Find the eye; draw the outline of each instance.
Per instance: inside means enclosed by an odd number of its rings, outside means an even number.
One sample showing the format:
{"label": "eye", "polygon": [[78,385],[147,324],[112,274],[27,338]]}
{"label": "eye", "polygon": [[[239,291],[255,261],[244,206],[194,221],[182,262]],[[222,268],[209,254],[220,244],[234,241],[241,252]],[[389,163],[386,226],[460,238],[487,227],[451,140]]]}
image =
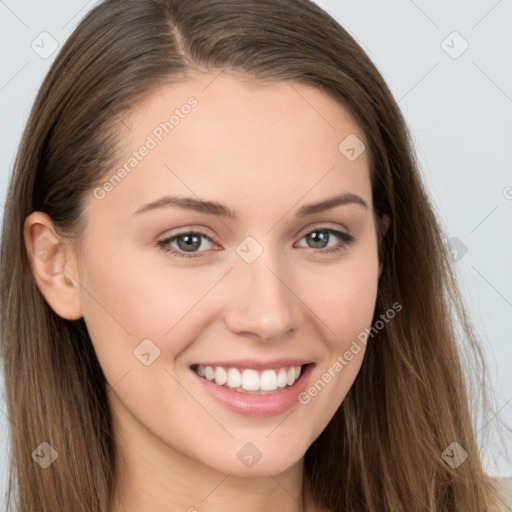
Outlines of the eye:
{"label": "eye", "polygon": [[[204,233],[195,231],[190,231],[188,232],[182,232],[165,239],[158,242],[159,247],[165,252],[170,252],[178,257],[187,258],[192,258],[203,257],[201,253],[194,252],[202,245],[203,238],[207,240],[211,243],[211,239]],[[176,241],[178,244],[178,250],[170,245],[170,244]]]}
{"label": "eye", "polygon": [[[301,239],[306,239],[309,243],[313,243],[314,247],[310,247],[314,253],[327,254],[332,254],[344,250],[347,246],[355,241],[355,238],[347,233],[327,227],[320,227],[305,234]],[[330,247],[327,242],[330,241],[333,236],[341,240]]]}
{"label": "eye", "polygon": [[[158,246],[165,252],[169,252],[181,258],[202,258],[205,251],[199,251],[198,248],[204,248],[203,244],[203,240],[207,240],[209,244],[214,244],[209,236],[204,233],[197,231],[183,231],[158,242]],[[343,250],[347,246],[355,241],[355,238],[347,233],[327,227],[321,227],[308,232],[301,239],[306,239],[308,243],[312,243],[315,247],[309,247],[312,253],[323,255],[336,253]],[[338,238],[339,242],[330,246],[328,244],[332,237]],[[177,247],[170,244],[177,243]]]}

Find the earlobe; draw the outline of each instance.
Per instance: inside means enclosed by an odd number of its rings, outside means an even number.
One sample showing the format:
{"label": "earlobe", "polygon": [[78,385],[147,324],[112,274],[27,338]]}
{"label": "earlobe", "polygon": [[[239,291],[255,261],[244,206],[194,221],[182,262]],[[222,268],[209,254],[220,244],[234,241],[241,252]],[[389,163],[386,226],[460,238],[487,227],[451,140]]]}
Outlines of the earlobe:
{"label": "earlobe", "polygon": [[71,246],[56,234],[52,220],[48,215],[42,212],[33,212],[25,219],[24,230],[24,236],[27,254],[36,284],[51,308],[61,317],[70,320],[77,320],[83,316],[79,292],[76,259]]}

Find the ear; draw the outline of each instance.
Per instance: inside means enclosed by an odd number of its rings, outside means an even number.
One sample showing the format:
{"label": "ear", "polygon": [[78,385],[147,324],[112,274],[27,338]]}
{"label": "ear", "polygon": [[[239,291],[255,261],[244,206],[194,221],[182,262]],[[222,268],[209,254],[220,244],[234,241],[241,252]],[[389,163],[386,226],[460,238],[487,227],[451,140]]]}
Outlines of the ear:
{"label": "ear", "polygon": [[[387,232],[390,225],[390,218],[387,214],[383,214],[379,219],[381,232],[381,241],[383,240],[385,235]],[[383,269],[383,264],[381,260],[379,263],[379,278],[381,274]]]}
{"label": "ear", "polygon": [[69,320],[77,320],[83,316],[79,292],[79,287],[76,257],[70,244],[56,234],[52,220],[46,213],[36,211],[32,213],[25,219],[24,228],[24,238],[29,260],[34,278],[39,289],[47,302],[57,315]]}

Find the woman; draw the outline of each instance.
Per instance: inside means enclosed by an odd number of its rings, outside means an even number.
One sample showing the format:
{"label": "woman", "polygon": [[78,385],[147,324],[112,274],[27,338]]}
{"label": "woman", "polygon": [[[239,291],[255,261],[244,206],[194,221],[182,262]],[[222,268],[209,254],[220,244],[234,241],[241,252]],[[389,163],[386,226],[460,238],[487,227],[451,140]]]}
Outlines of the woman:
{"label": "woman", "polygon": [[[444,247],[443,235],[420,179],[405,121],[381,76],[351,35],[309,0],[188,0],[106,0],[88,14],[63,47],[39,91],[21,143],[5,209],[2,256],[2,344],[13,449],[13,480],[18,479],[20,511],[167,511],[171,510],[404,511],[507,510],[495,483],[483,472],[463,370],[479,384],[486,368],[464,309]],[[462,365],[454,321],[460,321],[473,364]],[[489,406],[483,379],[483,407]]]}

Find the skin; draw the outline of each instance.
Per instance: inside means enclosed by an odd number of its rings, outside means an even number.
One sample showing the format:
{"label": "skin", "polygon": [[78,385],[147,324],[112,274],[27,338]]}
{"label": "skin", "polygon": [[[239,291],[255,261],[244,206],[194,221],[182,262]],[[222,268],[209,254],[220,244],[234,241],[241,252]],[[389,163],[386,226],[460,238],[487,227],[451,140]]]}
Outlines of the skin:
{"label": "skin", "polygon": [[[308,382],[315,383],[363,331],[371,326],[380,272],[367,155],[365,151],[352,162],[337,147],[350,134],[366,140],[346,110],[319,90],[300,84],[250,82],[232,74],[194,74],[186,82],[162,87],[126,116],[120,129],[123,150],[117,163],[121,167],[154,129],[193,95],[199,104],[100,201],[91,193],[86,198],[87,225],[80,253],[69,240],[58,236],[49,216],[34,211],[25,221],[25,238],[36,283],[50,306],[59,316],[71,320],[83,317],[110,389],[109,398],[121,465],[116,487],[114,512],[222,510],[296,512],[302,510],[302,492],[305,496],[305,510],[319,510],[302,484],[305,451],[325,428],[350,389],[361,366],[365,347],[306,405],[298,403],[281,415],[259,418],[240,415],[225,408],[207,395],[188,366],[196,362],[248,358],[264,360],[286,357],[306,358],[317,363]],[[167,194],[176,194],[221,202],[240,214],[238,221],[169,206],[134,216],[136,209]],[[159,249],[157,241],[196,229],[208,235],[195,251],[204,257],[184,259]],[[315,203],[342,192],[357,194],[369,205],[346,204],[297,220],[294,213],[304,204]],[[327,256],[308,234],[315,229],[332,228],[351,234],[356,241]],[[252,263],[245,262],[235,249],[249,235],[263,247],[263,253]],[[160,349],[160,355],[147,367],[134,355],[134,349],[147,337]],[[249,469],[236,454],[249,441],[263,454],[260,460]],[[42,243],[48,248],[45,259],[33,256]],[[330,248],[343,241],[331,234],[326,245]],[[174,241],[171,246],[178,251],[186,245]]]}

